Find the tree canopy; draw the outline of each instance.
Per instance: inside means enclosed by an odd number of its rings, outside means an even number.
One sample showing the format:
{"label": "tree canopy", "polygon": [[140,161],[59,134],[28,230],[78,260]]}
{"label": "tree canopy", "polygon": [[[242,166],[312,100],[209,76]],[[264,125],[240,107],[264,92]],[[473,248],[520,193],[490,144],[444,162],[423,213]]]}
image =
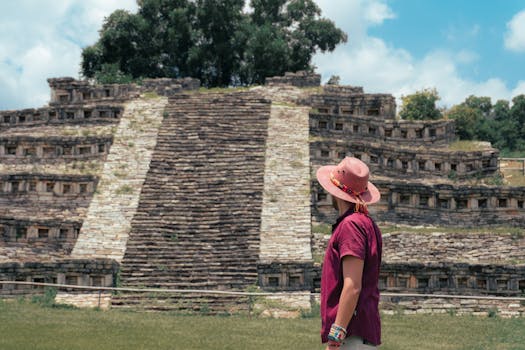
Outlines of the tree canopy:
{"label": "tree canopy", "polygon": [[490,97],[479,97],[472,95],[465,99],[461,104],[454,106],[447,112],[447,117],[456,120],[456,131],[461,140],[478,140],[489,141],[496,147],[500,149],[507,154],[513,152],[525,152],[525,95],[519,95],[513,98],[511,107],[509,101],[505,100],[499,100],[493,105]]}
{"label": "tree canopy", "polygon": [[402,101],[401,109],[399,115],[402,119],[409,120],[434,120],[442,118],[442,115],[435,103],[440,99],[436,89],[424,89],[411,94],[401,97]]}
{"label": "tree canopy", "polygon": [[97,43],[82,49],[81,74],[101,82],[124,82],[132,79],[164,77],[198,77],[205,86],[245,85],[264,82],[266,77],[284,74],[286,71],[313,70],[311,59],[316,52],[333,51],[337,45],[347,41],[347,35],[331,21],[321,17],[321,11],[313,0],[251,0],[251,13],[243,12],[245,0],[137,0],[139,8],[137,14],[118,9],[105,19]]}

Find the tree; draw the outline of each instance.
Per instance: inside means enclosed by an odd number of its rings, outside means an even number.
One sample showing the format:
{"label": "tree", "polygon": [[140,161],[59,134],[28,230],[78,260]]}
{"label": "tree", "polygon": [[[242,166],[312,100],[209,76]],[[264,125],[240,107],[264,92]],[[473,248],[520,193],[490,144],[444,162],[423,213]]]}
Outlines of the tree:
{"label": "tree", "polygon": [[474,108],[468,106],[463,104],[453,106],[447,113],[448,118],[455,120],[456,133],[461,140],[471,140],[476,139],[478,129],[483,117],[480,111]]}
{"label": "tree", "polygon": [[440,98],[436,90],[437,89],[424,89],[406,96],[402,96],[402,106],[399,114],[402,119],[409,120],[436,120],[442,118],[442,114],[436,107],[436,103]]}
{"label": "tree", "polygon": [[479,97],[472,95],[468,96],[463,103],[463,104],[469,107],[477,110],[481,112],[484,116],[488,116],[492,109],[491,97]]}
{"label": "tree", "polygon": [[118,9],[106,19],[100,31],[99,40],[91,46],[85,48],[82,53],[81,73],[89,78],[131,77],[135,79],[143,77],[183,77],[188,76],[199,78],[205,86],[221,86],[263,83],[267,76],[280,75],[287,71],[314,70],[310,60],[316,52],[333,51],[338,44],[346,41],[346,35],[329,20],[321,17],[321,9],[311,0],[251,0],[253,12],[249,14],[243,12],[245,0],[138,0],[139,9],[137,15]]}

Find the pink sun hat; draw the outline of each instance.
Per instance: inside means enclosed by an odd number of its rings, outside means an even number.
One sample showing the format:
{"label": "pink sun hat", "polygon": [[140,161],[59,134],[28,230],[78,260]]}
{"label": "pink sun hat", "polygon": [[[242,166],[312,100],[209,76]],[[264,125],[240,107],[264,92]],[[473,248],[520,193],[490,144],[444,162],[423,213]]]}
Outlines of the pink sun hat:
{"label": "pink sun hat", "polygon": [[371,204],[379,201],[380,197],[380,193],[376,186],[369,182],[369,169],[367,165],[359,159],[352,157],[346,157],[337,165],[333,165],[323,166],[317,170],[316,176],[320,184],[327,192],[336,197],[349,202]]}

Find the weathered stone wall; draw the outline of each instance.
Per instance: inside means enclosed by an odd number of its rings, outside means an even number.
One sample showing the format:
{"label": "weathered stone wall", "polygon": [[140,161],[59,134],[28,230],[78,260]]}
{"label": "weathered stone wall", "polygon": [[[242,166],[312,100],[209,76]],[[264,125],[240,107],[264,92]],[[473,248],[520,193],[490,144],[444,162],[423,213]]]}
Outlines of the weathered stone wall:
{"label": "weathered stone wall", "polygon": [[392,315],[397,314],[403,314],[407,315],[418,314],[435,314],[444,313],[461,315],[515,317],[521,317],[525,315],[525,306],[520,301],[463,299],[439,298],[423,298],[413,297],[407,298],[389,297],[381,296],[380,309],[383,313]]}
{"label": "weathered stone wall", "polygon": [[[439,228],[434,232],[425,233],[403,232],[401,228],[399,232],[383,233],[383,261],[396,264],[425,262],[430,263],[457,263],[480,264],[515,264],[525,262],[525,255],[522,251],[525,247],[525,237],[520,231],[509,233],[476,233],[475,229],[468,233],[449,233],[439,232]],[[324,255],[331,234],[321,233],[312,233],[312,252],[316,255]],[[425,230],[432,231],[429,227]]]}
{"label": "weathered stone wall", "polygon": [[93,105],[77,105],[67,106],[47,107],[35,109],[30,109],[6,111],[0,111],[0,130],[15,127],[22,127],[48,125],[77,124],[94,123],[116,123],[122,112],[122,106],[107,104],[97,104]]}
{"label": "weathered stone wall", "polygon": [[267,264],[261,263],[258,266],[258,285],[266,291],[314,291],[320,281],[317,278],[318,273],[317,269],[312,262],[297,263],[291,262],[286,263],[280,262],[265,263]]}
{"label": "weathered stone wall", "polygon": [[[269,101],[262,99],[251,93],[196,93],[173,96],[166,110],[168,114],[161,125],[157,144],[146,180],[143,186],[138,209],[133,221],[125,255],[122,264],[122,283],[126,286],[138,286],[178,288],[225,289],[243,289],[256,283],[263,190],[264,159],[270,109]],[[115,306],[122,306],[120,297],[113,302]]]}
{"label": "weathered stone wall", "polygon": [[66,137],[49,137],[9,136],[7,137],[0,137],[0,161],[4,163],[25,163],[48,162],[80,160],[104,158],[106,155],[112,143],[112,136]]}
{"label": "weathered stone wall", "polygon": [[396,112],[396,107],[395,98],[390,94],[367,94],[360,92],[359,88],[354,89],[347,87],[332,86],[334,87],[324,87],[324,92],[317,94],[313,94],[301,102],[312,107],[313,113],[320,114],[347,116],[360,116],[367,117],[382,118],[386,120],[395,118]]}
{"label": "weathered stone wall", "polygon": [[63,175],[59,174],[55,175],[49,174],[27,173],[17,173],[13,174],[0,174],[0,203],[7,200],[10,202],[20,199],[25,200],[31,199],[41,201],[54,201],[58,197],[74,198],[82,194],[89,194],[94,192],[98,179],[91,175]]}
{"label": "weathered stone wall", "polygon": [[[475,186],[465,186],[450,184],[432,184],[409,182],[392,181],[387,178],[377,178],[372,180],[381,192],[381,201],[369,207],[370,211],[375,219],[381,222],[399,223],[413,225],[424,224],[447,225],[462,227],[476,227],[480,225],[501,225],[522,227],[525,223],[525,187]],[[312,213],[315,222],[331,223],[335,221],[337,214],[332,208],[331,197],[316,182],[312,182],[312,196],[313,200]]]}
{"label": "weathered stone wall", "polygon": [[367,140],[370,142],[383,142],[405,146],[418,147],[424,145],[428,146],[437,144],[442,145],[450,142],[455,139],[455,124],[453,120],[419,121],[408,121],[392,119],[385,119],[381,117],[352,115],[330,114],[325,114],[310,112],[310,136],[317,137],[334,139],[359,140]]}
{"label": "weathered stone wall", "polygon": [[476,151],[457,151],[446,148],[416,148],[387,143],[375,142],[369,142],[353,139],[344,139],[341,135],[341,139],[312,139],[310,153],[312,166],[316,169],[322,165],[339,163],[345,156],[353,156],[362,160],[367,163],[373,175],[387,175],[392,177],[401,178],[413,177],[419,180],[423,178],[444,178],[446,182],[450,179],[464,179],[469,177],[494,175],[499,169],[499,151],[490,147],[484,150]]}
{"label": "weathered stone wall", "polygon": [[[62,259],[57,261],[23,262],[12,262],[0,263],[0,281],[17,281],[47,283],[108,287],[113,286],[117,275],[118,265],[115,261],[108,259],[88,259],[84,260],[70,259]],[[43,287],[30,286],[26,285],[18,285],[2,284],[0,288],[0,297],[43,293]]]}
{"label": "weathered stone wall", "polygon": [[280,106],[272,106],[271,115],[268,126],[268,135],[266,146],[263,205],[261,215],[260,248],[259,257],[262,263],[292,261],[297,262],[312,261],[310,242],[310,226],[311,216],[310,212],[309,177],[308,107],[296,108]]}
{"label": "weathered stone wall", "polygon": [[320,86],[321,80],[321,75],[305,71],[299,71],[294,73],[286,72],[284,76],[279,76],[266,78],[266,85],[272,86],[277,85],[289,85],[297,87],[313,87]]}
{"label": "weathered stone wall", "polygon": [[55,298],[55,303],[60,304],[71,305],[82,308],[99,308],[103,310],[107,310],[111,307],[112,293],[110,292],[72,292],[59,291]]}
{"label": "weathered stone wall", "polygon": [[50,106],[63,105],[85,104],[94,102],[99,103],[107,101],[123,102],[130,99],[137,98],[142,93],[152,91],[164,96],[171,96],[184,90],[196,90],[200,85],[200,80],[190,78],[176,79],[144,79],[143,85],[131,84],[116,84],[94,85],[84,80],[77,80],[67,77],[61,78],[52,78],[48,80],[51,92]]}
{"label": "weathered stone wall", "polygon": [[488,265],[461,263],[436,262],[436,263],[424,262],[411,263],[402,262],[398,263],[383,263],[381,267],[380,282],[380,289],[389,292],[414,293],[437,293],[457,295],[486,295],[509,296],[521,296],[525,291],[525,265],[500,265],[492,264]]}

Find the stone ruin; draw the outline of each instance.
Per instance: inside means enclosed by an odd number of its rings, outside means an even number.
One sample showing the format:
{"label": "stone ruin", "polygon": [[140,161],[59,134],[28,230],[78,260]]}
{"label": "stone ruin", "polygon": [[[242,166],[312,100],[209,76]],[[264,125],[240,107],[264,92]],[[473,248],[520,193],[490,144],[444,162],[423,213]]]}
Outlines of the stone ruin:
{"label": "stone ruin", "polygon": [[[453,120],[405,121],[396,119],[396,101],[390,94],[366,94],[361,87],[329,85],[320,87],[320,75],[299,72],[267,79],[267,85],[244,90],[202,91],[196,79],[147,79],[140,84],[97,85],[68,78],[48,79],[52,94],[48,107],[0,113],[0,280],[43,282],[89,286],[247,291],[256,286],[265,291],[288,293],[279,301],[308,309],[320,288],[321,261],[329,233],[319,229],[335,220],[330,198],[316,183],[314,173],[320,165],[337,163],[343,156],[355,156],[369,164],[382,197],[371,213],[381,225],[401,224],[463,227],[459,233],[414,233],[402,228],[384,234],[384,258],[380,283],[382,291],[505,296],[518,296],[525,293],[525,240],[523,236],[525,188],[472,184],[472,178],[479,180],[499,174],[499,152],[486,143],[469,152],[450,147],[455,138]],[[57,296],[58,301],[90,306],[104,301],[102,307],[232,312],[250,307],[247,297],[166,294],[143,292],[109,293],[63,290]],[[451,310],[486,314],[495,307],[506,315],[522,315],[525,309],[522,304],[477,300],[402,299],[394,297],[382,299],[385,312],[402,307],[409,312],[445,312]],[[0,295],[6,297],[43,292],[40,287],[3,284]],[[475,233],[478,225],[516,226],[516,230],[508,233]]]}

